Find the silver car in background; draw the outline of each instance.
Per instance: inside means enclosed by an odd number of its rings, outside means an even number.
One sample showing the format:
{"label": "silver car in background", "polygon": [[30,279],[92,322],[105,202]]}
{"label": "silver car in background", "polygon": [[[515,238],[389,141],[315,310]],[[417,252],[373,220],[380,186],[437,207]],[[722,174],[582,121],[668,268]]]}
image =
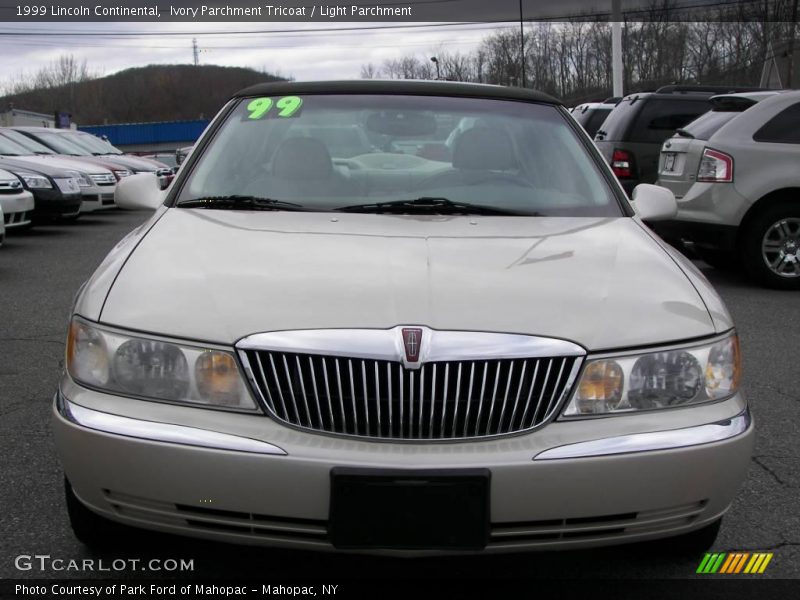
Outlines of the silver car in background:
{"label": "silver car in background", "polygon": [[34,206],[34,198],[31,192],[24,189],[22,181],[16,175],[0,168],[0,220],[0,239],[4,230],[27,227],[31,224]]}
{"label": "silver car in background", "polygon": [[667,239],[677,244],[684,240],[691,241],[696,252],[710,264],[721,267],[741,264],[752,277],[767,286],[785,289],[800,289],[800,202],[797,195],[800,184],[800,91],[776,92],[772,91],[725,95],[713,98],[714,109],[689,124],[664,143],[660,158],[658,184],[674,192],[678,202],[678,212],[676,218],[653,224],[654,229]]}
{"label": "silver car in background", "polygon": [[[208,127],[167,192],[160,192],[153,174],[134,175],[120,182],[115,199],[120,207],[154,209],[153,216],[119,243],[80,291],[70,317],[65,368],[54,402],[53,432],[65,473],[67,506],[75,535],[89,544],[123,539],[120,524],[230,542],[318,550],[418,554],[588,547],[673,537],[672,545],[693,552],[711,545],[749,465],[754,429],[742,389],[738,338],[730,316],[714,289],[688,260],[658,239],[641,221],[675,216],[675,197],[663,187],[640,185],[631,204],[591,140],[557,100],[530,90],[452,82],[351,81],[255,85],[237,94]],[[373,145],[356,157],[313,134],[325,127],[357,128]]]}

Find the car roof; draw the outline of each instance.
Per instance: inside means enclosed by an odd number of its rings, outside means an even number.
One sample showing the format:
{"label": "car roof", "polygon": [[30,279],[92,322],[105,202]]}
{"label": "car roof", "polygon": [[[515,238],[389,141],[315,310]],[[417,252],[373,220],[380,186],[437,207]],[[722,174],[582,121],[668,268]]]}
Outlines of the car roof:
{"label": "car roof", "polygon": [[771,91],[745,92],[726,94],[720,94],[712,96],[710,100],[714,101],[727,98],[739,98],[759,101],[782,92],[782,90],[769,90]]}
{"label": "car roof", "polygon": [[608,110],[609,111],[613,109],[615,105],[610,103],[602,102],[589,102],[587,103],[580,104],[573,108],[573,112],[574,111],[586,112],[587,110],[594,109]]}
{"label": "car roof", "polygon": [[378,94],[448,96],[519,100],[561,105],[561,101],[549,95],[530,89],[483,84],[442,81],[412,80],[344,80],[340,81],[293,82],[275,82],[259,84],[241,90],[232,96],[237,98],[261,95],[297,94]]}
{"label": "car roof", "polygon": [[8,128],[11,129],[20,131],[41,132],[59,133],[68,132],[77,132],[77,130],[67,129],[52,128],[48,127],[32,126],[13,126]]}

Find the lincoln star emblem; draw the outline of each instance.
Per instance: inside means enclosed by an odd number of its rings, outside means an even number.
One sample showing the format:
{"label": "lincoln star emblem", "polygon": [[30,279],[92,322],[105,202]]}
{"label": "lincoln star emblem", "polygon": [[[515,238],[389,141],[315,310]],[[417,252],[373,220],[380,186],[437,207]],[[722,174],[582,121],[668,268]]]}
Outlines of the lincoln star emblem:
{"label": "lincoln star emblem", "polygon": [[418,328],[402,328],[402,334],[406,357],[407,362],[411,363],[418,362],[421,348],[422,333],[422,329]]}

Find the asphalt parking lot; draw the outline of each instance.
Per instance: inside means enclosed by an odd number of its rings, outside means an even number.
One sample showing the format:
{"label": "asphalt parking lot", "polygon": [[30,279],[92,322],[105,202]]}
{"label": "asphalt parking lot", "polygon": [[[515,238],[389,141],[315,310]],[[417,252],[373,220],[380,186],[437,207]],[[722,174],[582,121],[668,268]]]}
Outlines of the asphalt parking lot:
{"label": "asphalt parking lot", "polygon": [[[63,501],[62,476],[53,445],[49,421],[53,395],[63,363],[66,322],[74,293],[119,238],[146,218],[146,214],[114,211],[84,215],[75,223],[39,226],[28,232],[10,235],[0,253],[0,504],[0,578],[103,577],[133,577],[142,575],[132,570],[107,574],[15,569],[16,556],[42,554],[65,559],[152,557],[195,559],[193,577],[221,577],[262,576],[279,573],[283,577],[333,576],[354,578],[398,575],[420,577],[532,577],[675,578],[694,577],[700,556],[676,556],[635,546],[590,551],[403,560],[275,551],[147,535],[140,547],[121,541],[119,547],[102,554],[93,554],[72,537]],[[744,351],[746,389],[757,426],[756,451],[744,486],[725,520],[714,551],[768,551],[776,554],[763,577],[800,578],[800,508],[797,501],[800,484],[800,369],[797,364],[800,347],[800,294],[760,289],[735,274],[722,273],[698,263],[725,299],[737,323]],[[186,576],[182,574],[147,574],[162,577]]]}

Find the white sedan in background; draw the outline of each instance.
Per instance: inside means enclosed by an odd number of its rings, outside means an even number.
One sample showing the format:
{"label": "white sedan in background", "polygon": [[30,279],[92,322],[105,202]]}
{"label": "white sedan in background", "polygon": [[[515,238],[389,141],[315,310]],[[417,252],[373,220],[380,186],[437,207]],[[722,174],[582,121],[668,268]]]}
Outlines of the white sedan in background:
{"label": "white sedan in background", "polygon": [[4,235],[4,230],[30,225],[34,204],[33,194],[25,190],[20,179],[10,172],[0,169],[0,243],[2,243]]}

